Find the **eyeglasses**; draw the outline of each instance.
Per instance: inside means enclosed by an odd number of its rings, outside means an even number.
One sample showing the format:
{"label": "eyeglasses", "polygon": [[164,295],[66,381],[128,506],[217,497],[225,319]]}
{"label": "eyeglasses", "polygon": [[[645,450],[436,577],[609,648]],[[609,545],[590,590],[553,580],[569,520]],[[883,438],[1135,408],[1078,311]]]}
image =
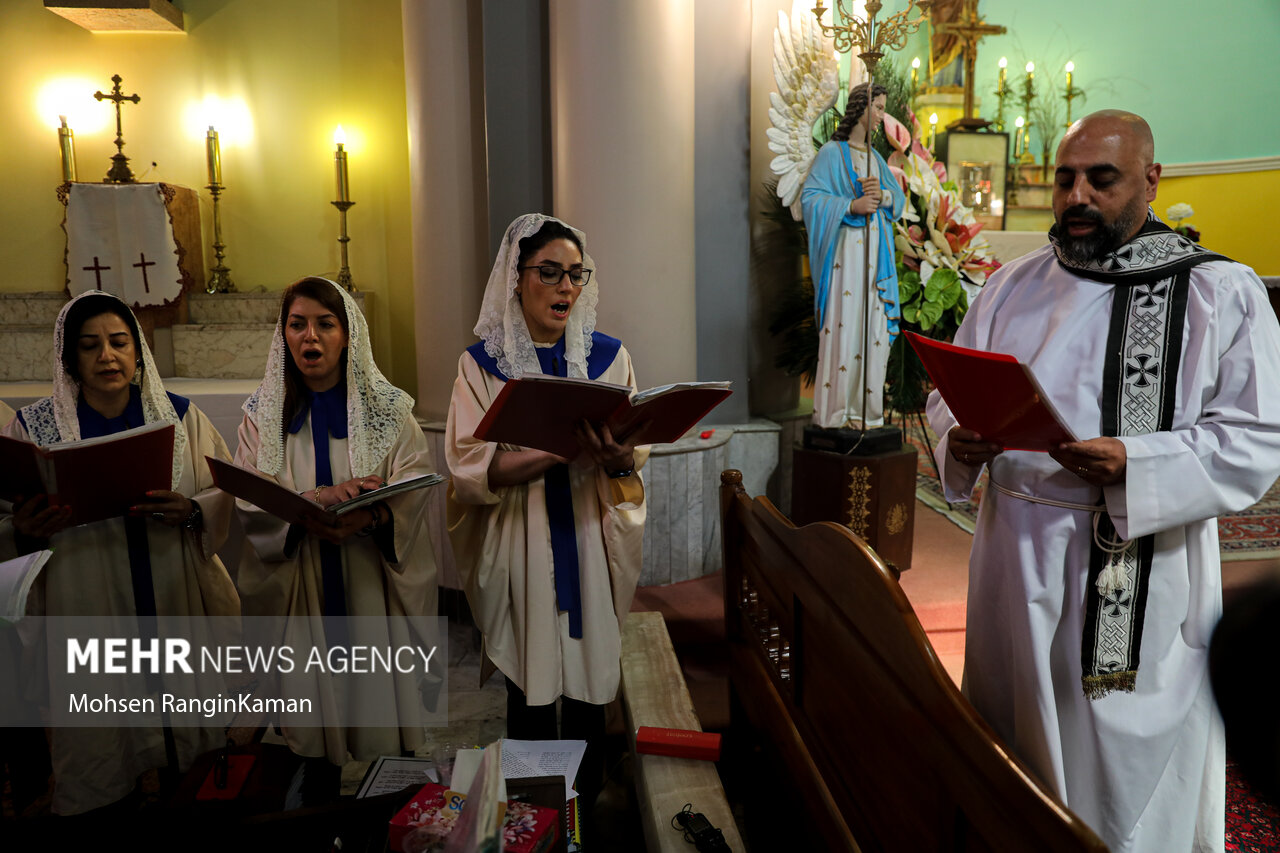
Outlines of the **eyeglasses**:
{"label": "eyeglasses", "polygon": [[543,285],[552,286],[558,286],[566,274],[569,278],[571,284],[576,287],[582,287],[588,284],[593,270],[580,268],[566,269],[552,265],[528,265],[516,268],[520,271],[531,269],[537,269],[539,274],[539,280]]}

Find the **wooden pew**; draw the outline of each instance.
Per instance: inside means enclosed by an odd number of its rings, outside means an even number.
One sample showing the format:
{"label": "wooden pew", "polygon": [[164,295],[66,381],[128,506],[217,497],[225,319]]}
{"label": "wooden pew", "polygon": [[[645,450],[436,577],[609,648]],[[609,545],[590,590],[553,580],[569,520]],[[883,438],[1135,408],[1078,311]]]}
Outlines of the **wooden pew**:
{"label": "wooden pew", "polygon": [[895,576],[867,545],[845,528],[827,522],[796,528],[765,499],[746,496],[738,470],[723,472],[721,490],[727,639],[730,645],[733,692],[749,726],[774,745],[826,850],[945,851],[1104,851],[1106,845],[1017,760],[958,691],[939,662]]}
{"label": "wooden pew", "polygon": [[627,615],[622,632],[622,699],[634,761],[635,785],[648,852],[692,853],[693,848],[671,824],[673,816],[688,803],[721,830],[730,849],[736,853],[744,850],[714,762],[635,753],[635,732],[640,725],[702,731],[661,613],[657,612],[633,612]]}

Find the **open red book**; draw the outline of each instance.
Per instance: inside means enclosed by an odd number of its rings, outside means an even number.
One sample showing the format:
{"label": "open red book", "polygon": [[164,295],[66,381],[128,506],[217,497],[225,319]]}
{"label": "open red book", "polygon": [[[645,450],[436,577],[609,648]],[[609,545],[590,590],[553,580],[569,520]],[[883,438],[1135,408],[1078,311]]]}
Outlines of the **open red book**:
{"label": "open red book", "polygon": [[[633,437],[637,445],[674,442],[732,393],[727,382],[688,382],[656,387],[631,395],[631,387],[586,379],[536,375],[529,375],[506,383],[474,433],[474,438],[544,450],[566,458],[575,458],[581,449],[574,436],[576,423],[584,419],[593,424],[607,424],[614,437]],[[646,421],[650,422],[632,435],[634,428]]]}
{"label": "open red book", "polygon": [[147,491],[172,489],[173,424],[158,422],[106,436],[43,446],[0,435],[0,499],[12,501],[17,496],[50,495],[52,503],[72,507],[71,525],[80,525],[127,514],[129,508],[143,500]]}
{"label": "open red book", "polygon": [[970,349],[926,338],[911,332],[906,332],[907,337],[947,405],[961,426],[979,433],[985,440],[1001,444],[1006,449],[1037,451],[1047,451],[1061,443],[1077,440],[1068,428],[1029,368],[1011,355]]}

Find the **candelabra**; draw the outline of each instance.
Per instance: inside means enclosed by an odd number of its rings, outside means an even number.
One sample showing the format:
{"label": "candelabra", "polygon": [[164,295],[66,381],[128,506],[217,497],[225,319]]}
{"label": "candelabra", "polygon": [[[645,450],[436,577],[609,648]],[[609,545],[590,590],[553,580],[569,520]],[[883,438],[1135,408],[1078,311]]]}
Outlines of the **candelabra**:
{"label": "candelabra", "polygon": [[211,182],[207,187],[212,197],[213,223],[213,247],[215,255],[216,265],[210,269],[211,274],[206,284],[205,290],[208,294],[219,293],[236,292],[236,287],[230,275],[230,270],[223,262],[225,256],[223,251],[226,247],[222,240],[220,217],[220,195],[225,189],[220,183]]}
{"label": "candelabra", "polygon": [[347,231],[347,212],[356,202],[349,201],[336,201],[330,202],[339,210],[340,220],[340,234],[337,239],[340,245],[341,266],[338,274],[337,283],[349,292],[356,292],[348,262],[348,249],[347,245],[350,241]]}

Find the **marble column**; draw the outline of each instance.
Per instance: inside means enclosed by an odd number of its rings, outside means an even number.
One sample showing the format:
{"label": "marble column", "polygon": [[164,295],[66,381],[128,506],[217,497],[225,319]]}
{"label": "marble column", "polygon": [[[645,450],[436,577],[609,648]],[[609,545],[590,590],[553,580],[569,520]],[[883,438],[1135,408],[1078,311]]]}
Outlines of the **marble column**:
{"label": "marble column", "polygon": [[695,157],[694,4],[681,0],[551,0],[549,7],[553,213],[587,233],[587,248],[597,264],[601,290],[598,329],[623,339],[633,358],[641,387],[693,378],[697,368],[694,164]]}
{"label": "marble column", "polygon": [[413,225],[414,295],[419,413],[431,419],[445,418],[459,354],[476,339],[472,333],[491,264],[487,233],[485,135],[481,9],[478,4],[402,2]]}

